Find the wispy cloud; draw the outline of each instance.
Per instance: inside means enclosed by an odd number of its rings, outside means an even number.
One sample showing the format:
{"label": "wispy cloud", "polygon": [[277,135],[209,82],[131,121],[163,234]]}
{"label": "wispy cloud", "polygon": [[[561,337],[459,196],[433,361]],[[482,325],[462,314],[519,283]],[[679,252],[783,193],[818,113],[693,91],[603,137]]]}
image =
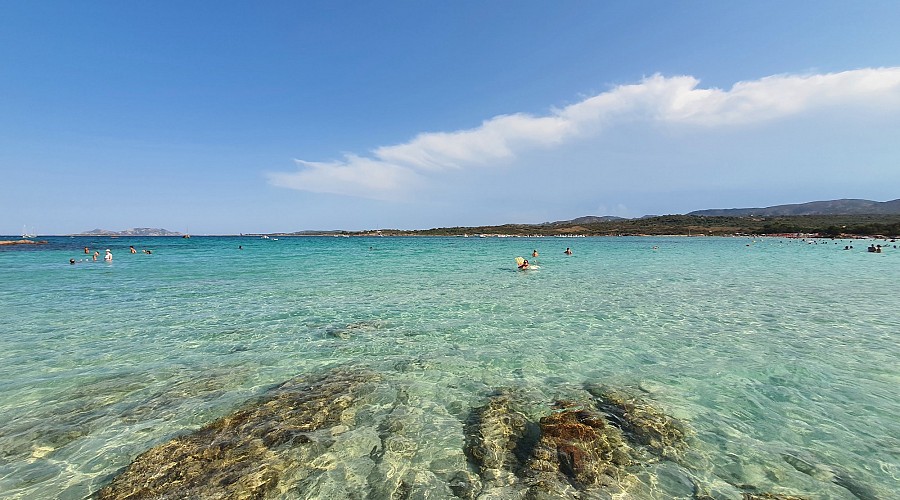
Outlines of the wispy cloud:
{"label": "wispy cloud", "polygon": [[541,116],[522,114],[501,115],[485,121],[478,127],[466,130],[422,133],[407,143],[379,147],[366,156],[346,155],[343,159],[326,162],[295,160],[300,170],[267,174],[272,185],[307,191],[389,200],[399,199],[428,182],[429,178],[449,169],[483,168],[508,162],[531,150],[559,148],[567,142],[593,136],[622,123],[638,121],[691,124],[696,126],[719,127],[763,122],[832,106],[870,106],[885,110],[900,110],[900,67],[862,69],[837,73],[771,76],[757,80],[736,83],[729,90],[699,88],[700,81],[690,76],[667,77],[655,75],[635,84],[618,86],[608,91]]}

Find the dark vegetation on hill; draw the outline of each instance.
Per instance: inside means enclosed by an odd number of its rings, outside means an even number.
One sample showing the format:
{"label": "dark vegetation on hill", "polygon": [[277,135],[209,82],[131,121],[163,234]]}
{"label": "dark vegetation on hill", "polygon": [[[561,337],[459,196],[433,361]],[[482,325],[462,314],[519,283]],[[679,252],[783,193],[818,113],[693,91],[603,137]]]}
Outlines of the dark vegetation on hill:
{"label": "dark vegetation on hill", "polygon": [[488,234],[521,236],[532,235],[552,236],[561,235],[609,236],[618,235],[707,235],[716,236],[742,234],[769,235],[791,233],[815,233],[825,237],[844,235],[861,236],[881,235],[895,237],[900,235],[900,215],[824,215],[757,217],[682,215],[666,215],[632,219],[620,219],[578,223],[579,219],[543,224],[510,224],[494,226],[438,228],[412,231],[392,230],[381,230],[380,234],[387,236],[397,235],[448,236]]}

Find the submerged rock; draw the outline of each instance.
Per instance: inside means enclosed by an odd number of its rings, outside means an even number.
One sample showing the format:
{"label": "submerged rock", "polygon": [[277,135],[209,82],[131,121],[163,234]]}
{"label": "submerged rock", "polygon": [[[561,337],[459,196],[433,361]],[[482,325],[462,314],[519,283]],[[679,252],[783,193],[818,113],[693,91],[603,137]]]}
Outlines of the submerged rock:
{"label": "submerged rock", "polygon": [[190,434],[178,437],[141,454],[109,484],[94,495],[99,499],[178,498],[261,498],[276,487],[284,470],[300,468],[307,458],[322,453],[332,437],[332,432],[318,433],[314,431],[347,424],[344,412],[355,403],[366,383],[375,379],[375,375],[366,371],[335,370],[322,376],[293,379],[270,391],[259,400]]}
{"label": "submerged rock", "polygon": [[[601,414],[571,401],[560,401],[555,404],[555,412],[540,419],[541,436],[527,464],[527,482],[533,490],[544,491],[554,494],[564,494],[566,483],[578,490],[600,486],[610,487],[621,486],[623,481],[628,475],[626,468],[634,463],[630,448],[623,439],[621,431],[610,425]],[[561,475],[566,482],[558,481]]]}
{"label": "submerged rock", "polygon": [[586,390],[595,397],[598,407],[610,417],[610,422],[620,428],[628,438],[639,444],[647,446],[651,451],[665,458],[676,459],[686,447],[687,429],[682,423],[645,401],[604,385],[587,384]]}
{"label": "submerged rock", "polygon": [[801,497],[792,495],[766,493],[744,493],[742,496],[742,500],[809,500],[805,497]]}
{"label": "submerged rock", "polygon": [[332,337],[343,339],[348,339],[362,333],[368,333],[382,329],[385,325],[385,322],[381,320],[371,320],[367,321],[361,321],[352,323],[339,327],[334,327],[326,329],[326,335]]}
{"label": "submerged rock", "polygon": [[502,479],[510,473],[517,474],[521,472],[537,439],[538,430],[536,425],[528,420],[526,416],[516,408],[509,393],[502,391],[489,398],[487,405],[474,409],[466,424],[464,430],[466,437],[466,454],[477,467],[480,475],[488,481],[509,483],[511,478]]}
{"label": "submerged rock", "polygon": [[377,418],[378,422],[377,430],[381,445],[374,455],[374,466],[367,478],[369,489],[366,497],[391,499],[410,498],[474,498],[475,492],[480,489],[480,480],[469,468],[466,459],[460,451],[463,446],[461,422],[447,411],[444,405],[431,400],[430,388],[413,384],[404,386],[396,390],[396,396],[389,408],[385,407],[388,412]]}

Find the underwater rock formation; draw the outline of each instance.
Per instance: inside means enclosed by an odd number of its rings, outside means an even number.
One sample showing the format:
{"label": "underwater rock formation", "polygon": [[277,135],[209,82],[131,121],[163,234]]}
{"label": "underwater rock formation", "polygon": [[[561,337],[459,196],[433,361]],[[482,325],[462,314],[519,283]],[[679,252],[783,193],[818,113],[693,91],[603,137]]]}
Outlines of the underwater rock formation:
{"label": "underwater rock formation", "polygon": [[468,437],[466,445],[466,452],[479,466],[482,473],[493,470],[502,469],[516,470],[521,469],[522,464],[513,453],[519,439],[523,436],[527,420],[525,416],[511,408],[509,394],[500,394],[491,398],[486,405],[476,409],[466,427],[466,433]]}
{"label": "underwater rock formation", "polygon": [[649,403],[618,390],[603,385],[587,384],[585,388],[596,400],[598,407],[610,417],[610,422],[620,428],[629,439],[646,446],[657,455],[670,459],[676,459],[686,447],[687,428],[680,422]]}
{"label": "underwater rock formation", "polygon": [[386,322],[379,320],[370,320],[368,321],[361,321],[352,323],[339,327],[328,328],[325,332],[327,336],[343,339],[348,339],[359,334],[366,333],[370,333],[384,328]]}
{"label": "underwater rock formation", "polygon": [[366,479],[369,487],[366,498],[391,499],[460,498],[473,499],[481,487],[481,482],[476,474],[469,470],[467,461],[460,451],[463,445],[462,432],[447,431],[455,428],[461,430],[461,422],[442,405],[423,397],[421,390],[413,385],[400,388],[388,413],[381,418],[377,429],[381,444],[373,458],[373,466]]}
{"label": "underwater rock formation", "polygon": [[517,474],[521,472],[533,446],[537,440],[537,426],[528,420],[524,414],[516,409],[508,392],[502,391],[490,397],[487,404],[474,410],[464,428],[466,439],[466,454],[477,467],[480,475],[488,482],[498,482],[508,484],[514,480],[509,474]]}
{"label": "underwater rock formation", "polygon": [[590,404],[582,405],[569,401],[560,401],[555,404],[552,413],[540,419],[539,423],[533,422],[519,409],[514,396],[504,390],[490,397],[487,403],[473,412],[465,427],[466,439],[466,454],[484,481],[481,495],[489,497],[540,498],[576,497],[580,492],[602,487],[611,492],[623,490],[629,474],[625,469],[634,463],[630,448],[623,438],[621,431],[608,423],[600,413],[590,409]]}
{"label": "underwater rock formation", "polygon": [[178,498],[261,498],[276,487],[283,472],[291,469],[293,474],[309,457],[321,454],[329,444],[333,433],[314,431],[347,424],[344,412],[356,402],[367,382],[374,381],[377,377],[370,372],[339,369],[320,376],[295,378],[270,391],[257,401],[190,434],[178,437],[141,454],[119,475],[93,496],[100,499]]}
{"label": "underwater rock formation", "polygon": [[742,496],[742,500],[808,500],[807,498],[790,495],[777,494],[767,493],[744,493]]}
{"label": "underwater rock formation", "polygon": [[[625,469],[633,463],[630,446],[623,440],[621,431],[610,425],[602,415],[572,401],[558,401],[554,406],[554,412],[540,419],[541,436],[527,464],[526,481],[533,490],[560,493],[558,485],[567,482],[574,488],[582,489],[600,486],[608,487],[619,485],[628,474]],[[566,481],[559,481],[561,475]]]}

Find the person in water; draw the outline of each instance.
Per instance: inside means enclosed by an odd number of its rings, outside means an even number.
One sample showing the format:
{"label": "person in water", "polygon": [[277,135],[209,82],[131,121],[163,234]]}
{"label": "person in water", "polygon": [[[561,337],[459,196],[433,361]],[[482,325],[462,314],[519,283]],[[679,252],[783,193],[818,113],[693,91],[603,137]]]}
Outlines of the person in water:
{"label": "person in water", "polygon": [[110,262],[114,259],[113,258],[111,251],[108,249],[106,249],[106,253],[104,259],[105,261]]}
{"label": "person in water", "polygon": [[568,246],[564,252],[564,254],[568,255],[572,255],[572,252]]}
{"label": "person in water", "polygon": [[135,246],[130,246],[130,251],[132,254],[136,254],[137,252],[135,248],[133,247]]}
{"label": "person in water", "polygon": [[517,267],[520,269],[527,269],[529,266],[529,264],[527,260],[523,260],[523,263]]}
{"label": "person in water", "polygon": [[533,256],[534,258],[538,257],[538,251],[535,249],[534,249],[532,254],[532,258]]}
{"label": "person in water", "polygon": [[95,251],[93,255],[93,261],[97,261],[97,259],[99,256],[99,251]]}

